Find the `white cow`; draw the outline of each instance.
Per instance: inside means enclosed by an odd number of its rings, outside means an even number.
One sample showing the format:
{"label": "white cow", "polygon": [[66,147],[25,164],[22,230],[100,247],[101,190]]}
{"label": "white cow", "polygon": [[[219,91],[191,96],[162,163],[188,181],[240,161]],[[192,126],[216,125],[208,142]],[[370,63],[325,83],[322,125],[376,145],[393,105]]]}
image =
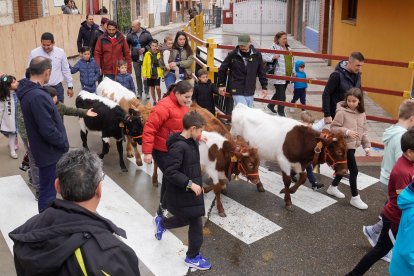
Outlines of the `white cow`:
{"label": "white cow", "polygon": [[[310,128],[295,120],[289,118],[269,115],[259,109],[253,109],[239,103],[234,109],[232,113],[232,124],[231,131],[232,135],[240,135],[249,142],[251,146],[258,148],[260,160],[277,161],[282,171],[283,179],[285,186],[281,193],[285,192],[285,199],[286,207],[290,209],[291,205],[290,193],[294,193],[306,180],[305,168],[312,162],[316,164],[320,164],[326,162],[334,168],[336,173],[340,175],[345,173],[347,169],[346,160],[346,144],[344,138],[339,134],[334,134],[326,130],[321,133]],[[296,172],[300,173],[300,177],[293,187],[290,188],[291,180],[290,173],[292,169]]]}

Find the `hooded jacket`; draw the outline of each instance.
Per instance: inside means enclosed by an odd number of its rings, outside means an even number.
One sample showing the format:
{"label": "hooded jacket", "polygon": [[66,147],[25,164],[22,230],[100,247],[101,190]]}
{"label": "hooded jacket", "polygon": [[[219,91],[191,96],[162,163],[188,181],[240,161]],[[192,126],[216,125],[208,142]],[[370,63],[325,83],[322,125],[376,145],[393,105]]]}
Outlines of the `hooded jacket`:
{"label": "hooded jacket", "polygon": [[135,87],[132,76],[129,74],[117,74],[115,80],[116,81],[129,90],[135,93]]}
{"label": "hooded jacket", "polygon": [[347,68],[348,61],[342,61],[337,64],[334,72],[330,76],[324,90],[322,97],[322,107],[325,117],[331,116],[332,118],[335,116],[336,108],[337,103],[344,100],[345,93],[351,88],[356,87],[361,89],[361,74],[359,73],[355,74],[348,71]]}
{"label": "hooded jacket", "polygon": [[[301,60],[297,60],[295,64],[296,79],[297,78],[299,78],[306,79],[307,77],[306,73],[304,71],[302,72],[299,71],[299,67],[306,64]],[[299,82],[294,82],[294,88],[297,89],[305,89],[309,86],[308,85],[307,83]]]}
{"label": "hooded jacket", "polygon": [[189,109],[187,106],[180,106],[175,95],[172,91],[168,96],[159,101],[155,107],[152,110],[144,127],[143,135],[142,152],[145,154],[151,154],[153,149],[164,152],[167,152],[167,147],[166,142],[169,135],[182,131],[183,129],[182,119]]}
{"label": "hooded jacket", "polygon": [[411,184],[401,192],[397,199],[398,207],[402,210],[402,214],[399,227],[396,241],[394,245],[391,262],[389,268],[390,276],[410,275],[414,275],[414,241],[413,237],[414,229],[414,189],[413,184]]}
{"label": "hooded jacket", "polygon": [[91,51],[91,57],[94,57],[95,49],[98,38],[106,32],[104,30],[100,25],[98,29],[93,31],[91,35],[90,42],[90,46],[89,44]]}
{"label": "hooded jacket", "polygon": [[139,61],[141,56],[139,52],[140,48],[145,48],[145,50],[144,55],[150,48],[150,43],[153,39],[149,31],[148,32],[145,28],[141,28],[141,32],[139,37],[138,38],[137,33],[133,32],[132,29],[129,32],[126,37],[128,45],[131,51],[131,57],[133,62]]}
{"label": "hooded jacket", "polygon": [[62,5],[61,8],[61,9],[63,12],[63,14],[72,14],[72,12],[70,8],[66,5]]}
{"label": "hooded jacket", "polygon": [[205,215],[204,198],[203,194],[196,196],[192,190],[186,188],[190,180],[194,183],[202,187],[201,171],[199,147],[198,142],[191,138],[187,139],[179,133],[175,133],[170,136],[167,142],[168,152],[168,157],[165,164],[167,169],[165,170],[166,188],[166,193],[168,210],[174,215],[187,218],[195,218]]}
{"label": "hooded jacket", "polygon": [[218,95],[217,94],[217,87],[209,80],[208,79],[207,83],[203,83],[199,82],[194,86],[194,91],[192,96],[192,100],[202,107],[208,110],[214,115],[215,115],[215,111],[214,94]]}
{"label": "hooded jacket", "polygon": [[401,142],[401,136],[408,130],[403,127],[397,124],[391,126],[386,129],[383,135],[382,140],[385,148],[382,163],[381,162],[380,182],[386,185],[388,185],[390,174],[398,158],[402,155]]}
{"label": "hooded jacket", "polygon": [[99,29],[99,27],[97,24],[93,24],[90,28],[89,25],[88,26],[87,21],[86,20],[81,23],[81,27],[80,27],[77,40],[77,45],[78,51],[80,54],[82,46],[86,46],[90,47],[91,41],[94,31]]}
{"label": "hooded jacket", "polygon": [[25,125],[31,150],[35,159],[37,167],[45,167],[56,163],[64,153],[68,151],[69,147],[66,131],[60,115],[47,90],[39,84],[26,79],[22,79],[16,91],[18,97],[20,101],[22,111]]}
{"label": "hooded jacket", "polygon": [[101,69],[103,74],[111,74],[116,75],[117,71],[117,62],[120,60],[125,60],[127,63],[127,70],[130,75],[132,72],[132,64],[130,52],[125,38],[123,34],[117,31],[115,35],[117,40],[113,43],[112,43],[107,33],[105,33],[98,38],[95,48],[94,57],[96,62]]}
{"label": "hooded jacket", "polygon": [[126,232],[119,228],[110,221],[72,202],[57,199],[44,212],[33,217],[8,235],[14,241],[13,251],[17,275],[84,275],[81,269],[80,263],[74,252],[79,248],[88,275],[140,275],[137,256],[132,249],[121,241],[116,235],[126,238]]}
{"label": "hooded jacket", "polygon": [[226,87],[226,78],[227,82],[228,92],[233,95],[252,96],[254,95],[256,88],[256,77],[259,77],[259,81],[263,89],[267,89],[267,79],[265,75],[265,70],[261,53],[256,50],[252,45],[250,48],[250,55],[245,61],[240,52],[238,45],[233,51],[229,53],[221,65],[218,72],[218,87]]}
{"label": "hooded jacket", "polygon": [[[358,148],[361,144],[364,149],[371,147],[367,134],[367,130],[366,113],[360,113],[356,110],[351,110],[350,108],[346,108],[342,107],[343,101],[337,104],[337,112],[333,121],[331,127],[332,132],[341,133],[345,138],[346,143],[348,149],[354,149]],[[355,131],[359,133],[359,138],[352,138],[346,135],[347,130]]]}
{"label": "hooded jacket", "polygon": [[72,67],[71,65],[70,67],[71,73],[74,74],[78,72],[79,70],[80,74],[80,81],[82,89],[92,93],[96,93],[96,83],[100,76],[100,69],[96,62],[95,62],[94,58],[91,57],[89,61],[84,61],[86,60],[81,59]]}

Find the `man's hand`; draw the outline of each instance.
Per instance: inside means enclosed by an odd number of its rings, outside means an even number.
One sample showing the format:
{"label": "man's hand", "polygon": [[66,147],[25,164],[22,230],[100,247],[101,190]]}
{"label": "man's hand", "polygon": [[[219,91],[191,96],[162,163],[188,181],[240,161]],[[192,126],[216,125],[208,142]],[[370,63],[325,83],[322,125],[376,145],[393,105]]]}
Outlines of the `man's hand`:
{"label": "man's hand", "polygon": [[86,114],[87,116],[92,117],[96,117],[98,114],[95,112],[91,110],[94,108],[92,108],[88,110]]}
{"label": "man's hand", "polygon": [[148,164],[151,164],[152,162],[152,154],[144,154],[144,162]]}
{"label": "man's hand", "polygon": [[325,124],[331,124],[332,122],[332,117],[330,116],[326,117],[324,117]]}
{"label": "man's hand", "polygon": [[224,87],[220,87],[219,89],[218,87],[218,92],[221,96],[225,96],[226,90],[226,88]]}
{"label": "man's hand", "polygon": [[198,185],[194,183],[193,184],[192,182],[191,189],[196,195],[197,196],[201,195],[203,193],[203,189]]}
{"label": "man's hand", "polygon": [[265,98],[268,96],[268,92],[267,89],[264,89],[260,92],[262,93],[262,97]]}
{"label": "man's hand", "polygon": [[72,98],[74,94],[73,89],[68,89],[67,91],[67,95],[71,98]]}

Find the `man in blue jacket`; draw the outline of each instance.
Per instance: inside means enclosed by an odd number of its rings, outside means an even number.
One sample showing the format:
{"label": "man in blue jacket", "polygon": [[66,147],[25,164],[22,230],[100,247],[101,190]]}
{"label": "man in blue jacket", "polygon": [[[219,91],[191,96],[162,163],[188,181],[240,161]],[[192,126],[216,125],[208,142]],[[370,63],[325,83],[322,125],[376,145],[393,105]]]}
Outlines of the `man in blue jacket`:
{"label": "man in blue jacket", "polygon": [[50,59],[38,56],[32,59],[29,66],[30,80],[24,79],[21,81],[16,92],[20,101],[26,129],[31,150],[36,164],[39,168],[39,194],[38,207],[39,213],[45,210],[48,206],[56,197],[56,191],[54,187],[54,182],[56,178],[56,163],[64,153],[68,151],[69,145],[64,125],[57,109],[46,89],[41,86],[49,81],[52,65]]}

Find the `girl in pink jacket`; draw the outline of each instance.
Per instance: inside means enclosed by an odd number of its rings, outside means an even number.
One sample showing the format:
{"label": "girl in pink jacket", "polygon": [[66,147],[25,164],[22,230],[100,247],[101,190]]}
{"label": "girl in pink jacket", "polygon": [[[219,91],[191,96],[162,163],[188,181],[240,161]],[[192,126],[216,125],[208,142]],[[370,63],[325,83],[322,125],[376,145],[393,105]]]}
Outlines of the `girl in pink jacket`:
{"label": "girl in pink jacket", "polygon": [[[336,114],[331,126],[331,131],[334,132],[343,134],[347,143],[347,161],[349,172],[349,180],[352,196],[350,204],[359,209],[363,210],[368,208],[368,205],[362,201],[358,193],[357,186],[357,180],[358,170],[355,158],[355,151],[361,144],[365,151],[367,156],[369,155],[370,147],[371,146],[367,136],[367,124],[362,91],[358,88],[351,88],[345,95],[345,101],[338,102]],[[337,186],[342,178],[340,175],[336,175],[332,183],[327,190],[327,193],[338,198],[345,198],[344,194],[338,190]]]}

